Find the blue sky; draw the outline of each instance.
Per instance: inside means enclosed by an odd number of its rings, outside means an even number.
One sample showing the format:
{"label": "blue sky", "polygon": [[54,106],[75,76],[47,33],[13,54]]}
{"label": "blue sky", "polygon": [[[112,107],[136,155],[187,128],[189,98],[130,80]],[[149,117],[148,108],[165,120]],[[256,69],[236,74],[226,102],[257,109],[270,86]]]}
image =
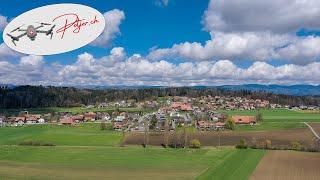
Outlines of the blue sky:
{"label": "blue sky", "polygon": [[112,32],[104,46],[94,46],[88,45],[77,50],[57,55],[45,56],[21,55],[9,50],[1,39],[0,43],[0,83],[58,85],[172,85],[176,86],[187,85],[209,85],[257,83],[264,84],[320,84],[320,30],[320,2],[315,0],[298,1],[284,0],[254,1],[240,0],[145,0],[134,1],[130,0],[68,1],[51,0],[47,1],[28,1],[13,0],[2,2],[0,13],[0,31],[13,18],[24,12],[40,6],[58,3],[76,3],[91,6],[107,16],[117,17],[112,21],[106,18],[114,26]]}
{"label": "blue sky", "polygon": [[11,1],[6,1],[1,4],[7,8],[2,9],[0,13],[9,17],[9,18],[13,18],[24,12],[41,6],[58,3],[76,3],[90,6],[98,10],[103,13],[113,9],[118,9],[124,11],[126,16],[125,20],[121,25],[121,35],[116,38],[107,48],[100,48],[87,46],[75,51],[70,52],[59,55],[49,56],[45,59],[49,61],[58,61],[64,64],[75,61],[77,55],[86,52],[94,54],[98,57],[103,56],[113,47],[118,46],[124,47],[128,54],[138,53],[144,55],[148,53],[149,49],[155,46],[160,48],[169,47],[173,44],[176,43],[188,41],[194,41],[203,42],[211,37],[207,32],[202,30],[201,18],[205,9],[206,9],[209,1],[203,0],[199,1],[189,0],[177,0],[170,2],[167,6],[163,5],[157,5],[156,1],[148,0],[141,0],[137,1],[127,0],[119,0],[75,1],[74,0],[68,1],[51,0],[45,1],[34,1],[31,3],[22,3],[18,0],[13,0]]}

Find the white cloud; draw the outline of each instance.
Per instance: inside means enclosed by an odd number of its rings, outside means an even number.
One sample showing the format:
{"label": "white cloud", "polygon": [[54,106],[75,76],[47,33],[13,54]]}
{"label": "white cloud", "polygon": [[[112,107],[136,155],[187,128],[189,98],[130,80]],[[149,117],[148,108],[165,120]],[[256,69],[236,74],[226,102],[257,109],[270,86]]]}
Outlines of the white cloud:
{"label": "white cloud", "polygon": [[0,15],[0,32],[2,32],[8,23],[8,21],[7,17]]}
{"label": "white cloud", "polygon": [[254,1],[244,0],[231,0],[225,1],[211,0],[208,8],[204,14],[203,21],[205,28],[211,35],[211,39],[202,44],[197,42],[187,42],[175,44],[171,47],[162,49],[152,49],[147,57],[154,60],[176,58],[181,58],[188,61],[192,60],[201,61],[225,59],[229,59],[233,61],[238,60],[268,61],[269,60],[285,60],[291,63],[300,64],[305,64],[319,60],[320,54],[320,37],[311,36],[303,37],[296,36],[295,32],[302,28],[320,29],[320,1],[310,0],[311,1],[299,0],[294,1],[288,0]]}
{"label": "white cloud", "polygon": [[6,57],[14,57],[21,56],[21,53],[19,53],[10,49],[5,43],[1,43],[0,46],[0,59]]}
{"label": "white cloud", "polygon": [[179,56],[184,58],[203,61],[204,60],[233,59],[242,59],[263,60],[267,60],[271,57],[275,56],[275,48],[284,46],[290,42],[292,38],[294,39],[296,38],[288,35],[273,35],[269,33],[255,33],[251,32],[241,33],[227,33],[227,34],[220,32],[216,33],[212,32],[212,40],[209,40],[203,45],[199,43],[195,42],[192,43],[188,42],[173,45],[172,48],[164,49],[158,49],[150,52],[149,58],[154,59],[160,59],[167,56],[171,57],[174,56]]}
{"label": "white cloud", "polygon": [[320,1],[316,0],[268,0],[264,1],[246,0],[210,0],[209,6],[204,15],[203,23],[208,31],[238,32],[259,31],[270,31],[280,33],[295,32],[301,28],[316,29],[320,28]]}
{"label": "white cloud", "polygon": [[119,27],[121,23],[125,18],[125,14],[123,11],[116,9],[104,13],[104,17],[106,22],[106,25],[104,30],[102,34],[92,43],[93,45],[104,46],[108,46],[115,37],[119,34],[120,34],[120,29]]}
{"label": "white cloud", "polygon": [[264,62],[256,62],[247,68],[243,68],[239,67],[229,60],[190,62],[183,62],[176,64],[163,60],[154,62],[147,59],[138,54],[128,57],[122,48],[117,47],[111,50],[109,55],[98,59],[88,53],[84,53],[79,55],[76,62],[68,65],[54,64],[45,64],[42,56],[23,56],[18,64],[11,63],[6,61],[0,61],[0,75],[1,83],[27,84],[64,85],[118,85],[122,84],[131,85],[169,85],[173,86],[204,85],[239,84],[247,83],[282,84],[295,84],[299,83],[320,84],[320,62],[314,62],[304,65],[300,65],[288,64],[279,66],[275,66]]}

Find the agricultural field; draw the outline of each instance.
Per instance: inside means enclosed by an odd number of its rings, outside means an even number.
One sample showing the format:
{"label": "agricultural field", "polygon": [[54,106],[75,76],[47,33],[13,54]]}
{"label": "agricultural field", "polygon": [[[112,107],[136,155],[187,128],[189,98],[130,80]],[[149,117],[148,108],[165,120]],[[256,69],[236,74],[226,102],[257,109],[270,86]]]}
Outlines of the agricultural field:
{"label": "agricultural field", "polygon": [[299,179],[303,180],[305,179],[314,180],[319,179],[320,175],[320,168],[319,164],[320,160],[320,154],[318,153],[303,152],[289,151],[268,151],[264,157],[263,157],[253,173],[250,178],[250,180],[265,180],[274,179],[289,180],[293,179],[297,180]]}
{"label": "agricultural field", "polygon": [[219,164],[215,164],[209,167],[204,173],[200,175],[197,179],[201,180],[202,179],[214,179],[233,180],[235,179],[240,180],[244,180],[248,179],[253,171],[256,167],[260,160],[264,155],[266,151],[260,150],[256,150],[250,149],[248,150],[237,150]]}
{"label": "agricultural field", "polygon": [[81,146],[115,146],[119,144],[122,138],[121,133],[113,131],[100,131],[100,124],[92,123],[87,123],[76,126],[44,125],[33,125],[18,127],[4,127],[0,128],[0,145],[16,145],[24,141],[38,141],[46,143],[52,143],[56,145]]}
{"label": "agricultural field", "polygon": [[[259,111],[262,113],[263,117],[263,122],[320,122],[320,113],[313,113],[301,111],[297,111],[284,109],[263,109]],[[228,111],[222,111],[220,112],[225,112],[229,114],[230,115],[255,115],[259,112],[256,110],[245,111],[237,110],[230,110]]]}
{"label": "agricultural field", "polygon": [[320,134],[320,122],[318,123],[308,123],[314,130],[319,136]]}
{"label": "agricultural field", "polygon": [[[271,140],[273,146],[282,147],[286,147],[290,146],[291,142],[297,141],[308,147],[314,145],[314,136],[311,131],[307,128],[302,128],[304,129],[294,130],[268,131],[243,131],[239,132],[235,131],[230,131],[208,132],[202,132],[192,133],[188,134],[188,139],[192,139],[194,138],[199,139],[202,145],[207,146],[234,146],[238,144],[241,139],[245,139],[249,145],[255,143],[255,144],[264,142],[266,139]],[[129,133],[126,138],[124,143],[129,145],[144,144],[144,133]],[[149,144],[159,146],[164,143],[164,137],[163,133],[151,133],[148,140]],[[169,138],[170,142],[174,142],[174,139],[179,136],[178,132],[176,136],[172,132]]]}
{"label": "agricultural field", "polygon": [[244,125],[236,125],[235,127],[235,131],[270,131],[287,130],[294,129],[298,130],[300,129],[307,128],[307,127],[304,123],[298,122],[261,122],[257,124],[252,126]]}
{"label": "agricultural field", "polygon": [[[206,179],[213,176],[219,179],[223,177],[238,177],[245,180],[253,171],[256,165],[264,153],[264,151],[254,150],[238,150],[230,148],[210,149],[200,149],[196,150],[188,149],[176,149],[150,148],[144,149],[140,147],[89,147],[27,147],[1,146],[0,157],[0,177],[7,179],[50,179],[50,177],[55,177],[55,179],[194,179],[199,176],[199,179]],[[235,168],[234,172],[231,176],[229,170]],[[240,161],[244,156],[246,161]],[[232,163],[234,161],[237,165]]]}
{"label": "agricultural field", "polygon": [[[262,113],[263,117],[263,121],[258,123],[257,125],[251,126],[241,125],[237,125],[235,130],[238,131],[272,131],[283,130],[298,129],[307,128],[307,126],[302,122],[320,122],[320,113],[316,112],[302,111],[298,111],[283,109],[263,109],[259,111]],[[222,112],[226,112],[229,116],[236,115],[250,115],[254,116],[259,112],[256,110],[250,110],[246,111],[236,110],[230,110],[228,111],[219,111]]]}

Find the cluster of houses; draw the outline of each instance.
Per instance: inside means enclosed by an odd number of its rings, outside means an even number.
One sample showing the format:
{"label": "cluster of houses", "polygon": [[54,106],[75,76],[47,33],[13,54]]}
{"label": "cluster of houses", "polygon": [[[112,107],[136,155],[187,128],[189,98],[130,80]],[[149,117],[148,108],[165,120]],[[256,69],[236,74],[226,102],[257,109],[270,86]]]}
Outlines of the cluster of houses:
{"label": "cluster of houses", "polygon": [[45,123],[45,119],[39,114],[29,114],[28,111],[24,111],[20,113],[19,116],[11,117],[6,118],[5,116],[1,115],[0,116],[0,126],[9,126],[7,125],[14,126],[20,126],[26,124],[43,124]]}
{"label": "cluster of houses", "polygon": [[[26,124],[43,124],[49,122],[64,125],[75,125],[80,123],[95,122],[103,122],[112,124],[112,128],[115,130],[138,131],[144,131],[150,128],[157,131],[170,130],[174,130],[178,127],[189,126],[193,126],[201,131],[222,130],[226,128],[227,115],[223,113],[220,113],[216,110],[251,110],[259,108],[285,108],[287,107],[277,104],[270,104],[269,101],[257,99],[249,99],[238,97],[210,96],[205,96],[197,98],[175,96],[171,97],[163,98],[162,101],[145,101],[141,102],[127,101],[106,102],[95,105],[87,105],[88,112],[75,114],[68,112],[64,112],[59,114],[58,118],[53,119],[50,115],[31,114],[26,111],[22,112],[17,116],[11,117],[0,116],[0,126],[8,125],[13,126],[20,126]],[[149,108],[154,109],[152,113],[143,114],[135,112],[132,113],[115,111],[110,113],[104,112],[90,112],[90,108],[106,108],[110,106],[115,107],[132,107]],[[255,116],[232,116],[232,118],[236,124],[253,125],[257,123]],[[316,109],[320,107],[301,106],[296,108],[303,109]]]}

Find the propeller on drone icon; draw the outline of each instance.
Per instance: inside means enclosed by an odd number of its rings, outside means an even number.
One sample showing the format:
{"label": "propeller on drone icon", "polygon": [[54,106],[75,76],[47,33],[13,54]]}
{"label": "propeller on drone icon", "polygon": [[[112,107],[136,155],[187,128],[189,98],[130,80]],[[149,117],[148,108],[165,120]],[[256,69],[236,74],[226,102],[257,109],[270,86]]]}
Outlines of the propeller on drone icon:
{"label": "propeller on drone icon", "polygon": [[12,30],[10,33],[12,33],[18,30],[20,30],[21,27],[25,25],[24,24]]}

